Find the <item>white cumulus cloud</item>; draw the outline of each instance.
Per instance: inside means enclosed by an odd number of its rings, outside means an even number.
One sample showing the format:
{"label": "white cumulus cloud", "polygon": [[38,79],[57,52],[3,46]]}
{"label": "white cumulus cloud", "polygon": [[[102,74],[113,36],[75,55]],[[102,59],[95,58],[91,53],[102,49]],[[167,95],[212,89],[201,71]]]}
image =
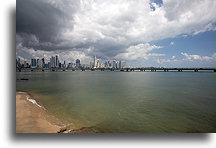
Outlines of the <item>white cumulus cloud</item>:
{"label": "white cumulus cloud", "polygon": [[215,60],[215,53],[211,56],[205,56],[193,54],[190,54],[182,52],[180,53],[185,57],[184,60],[194,61],[195,60],[203,60],[208,61]]}
{"label": "white cumulus cloud", "polygon": [[157,49],[162,48],[161,46],[151,45],[148,43],[144,43],[146,44],[140,44],[128,47],[124,53],[121,53],[116,56],[116,58],[130,60],[134,60],[139,58],[148,59],[148,57],[155,56],[163,56],[166,54],[153,53],[149,53],[153,50]]}

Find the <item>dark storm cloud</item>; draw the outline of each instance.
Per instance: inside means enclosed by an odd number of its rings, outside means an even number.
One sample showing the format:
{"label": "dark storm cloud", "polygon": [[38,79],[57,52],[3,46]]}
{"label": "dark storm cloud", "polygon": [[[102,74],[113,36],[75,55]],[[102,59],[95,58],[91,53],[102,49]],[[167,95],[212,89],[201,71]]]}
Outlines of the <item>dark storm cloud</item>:
{"label": "dark storm cloud", "polygon": [[[70,14],[68,14],[58,8],[59,5],[54,5],[50,3],[47,3],[47,1],[39,0],[17,0],[16,21],[16,31],[18,39],[17,38],[17,43],[20,43],[22,41],[23,46],[29,47],[33,47],[38,49],[47,50],[55,50],[55,45],[61,42],[62,42],[61,35],[62,32],[67,31],[67,29],[73,29],[73,24],[69,24],[68,21],[73,19],[73,14],[78,7],[78,3],[74,3],[75,6],[70,8]],[[67,1],[65,1],[65,5],[67,5]],[[61,4],[60,7],[62,6]],[[64,47],[67,48],[69,47]]]}
{"label": "dark storm cloud", "polygon": [[18,0],[17,3],[17,15],[16,19],[17,25],[17,33],[27,33],[36,35],[40,40],[47,41],[52,41],[54,40],[56,35],[59,33],[60,29],[59,27],[64,20],[64,16],[62,12],[48,4],[43,2],[44,1],[26,0]]}

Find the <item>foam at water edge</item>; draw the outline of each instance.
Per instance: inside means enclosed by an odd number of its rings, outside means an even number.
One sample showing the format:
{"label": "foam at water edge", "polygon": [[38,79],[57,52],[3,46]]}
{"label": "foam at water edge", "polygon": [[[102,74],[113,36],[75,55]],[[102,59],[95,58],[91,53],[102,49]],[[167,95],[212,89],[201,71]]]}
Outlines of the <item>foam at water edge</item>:
{"label": "foam at water edge", "polygon": [[23,92],[19,91],[19,92],[16,93],[25,93],[27,92]]}
{"label": "foam at water edge", "polygon": [[26,99],[30,102],[34,104],[35,104],[41,108],[46,109],[44,107],[38,104],[35,100],[30,98],[27,96]]}

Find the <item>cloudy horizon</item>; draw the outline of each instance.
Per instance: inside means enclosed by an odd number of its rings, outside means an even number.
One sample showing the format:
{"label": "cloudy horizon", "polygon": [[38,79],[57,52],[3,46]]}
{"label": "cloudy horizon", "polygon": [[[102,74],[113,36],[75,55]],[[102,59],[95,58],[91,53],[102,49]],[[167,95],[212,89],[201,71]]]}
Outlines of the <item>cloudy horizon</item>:
{"label": "cloudy horizon", "polygon": [[117,0],[106,0],[102,1],[98,0],[36,0],[17,0],[16,17],[16,56],[28,61],[32,58],[44,58],[48,61],[51,56],[59,55],[61,61],[65,60],[72,63],[76,59],[80,59],[82,63],[89,64],[95,55],[102,60],[123,60],[132,66],[144,67],[153,66],[158,67],[162,66],[171,67],[215,67],[216,58],[215,43],[215,33],[216,27],[215,6],[216,2],[213,0],[193,0],[189,1],[185,0]]}

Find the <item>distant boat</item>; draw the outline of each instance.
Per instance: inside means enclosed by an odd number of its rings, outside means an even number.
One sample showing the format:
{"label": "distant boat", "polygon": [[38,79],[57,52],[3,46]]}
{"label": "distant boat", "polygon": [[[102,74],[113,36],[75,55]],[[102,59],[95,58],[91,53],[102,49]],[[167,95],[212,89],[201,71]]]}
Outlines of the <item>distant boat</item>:
{"label": "distant boat", "polygon": [[28,80],[30,79],[24,78],[19,79],[22,80]]}

